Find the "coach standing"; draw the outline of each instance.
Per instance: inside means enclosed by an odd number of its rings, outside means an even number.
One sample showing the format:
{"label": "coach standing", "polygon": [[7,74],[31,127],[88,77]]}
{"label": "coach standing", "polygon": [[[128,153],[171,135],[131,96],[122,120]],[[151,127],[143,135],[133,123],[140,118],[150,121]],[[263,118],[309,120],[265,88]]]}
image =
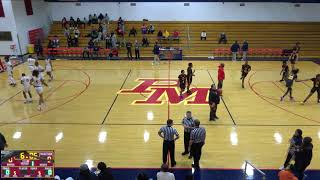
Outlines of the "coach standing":
{"label": "coach standing", "polygon": [[206,135],[206,131],[204,127],[200,127],[200,121],[196,119],[195,121],[194,119],[195,128],[191,131],[189,147],[189,150],[191,150],[193,158],[194,158],[194,164],[192,164],[192,167],[196,168],[200,168],[199,163],[201,157],[202,149],[202,148],[205,143]]}
{"label": "coach standing", "polygon": [[[193,119],[191,111],[187,111],[185,116],[182,121],[182,124],[184,128],[184,149],[185,149],[183,153],[182,154],[182,155],[186,155],[189,154],[189,148],[190,134],[191,132],[194,128],[194,119]],[[191,153],[189,157],[190,159],[191,157]]]}
{"label": "coach standing", "polygon": [[212,84],[210,89],[209,96],[209,101],[208,99],[210,110],[210,116],[209,121],[215,121],[215,119],[219,119],[216,114],[218,104],[220,103],[220,97],[217,91],[215,84]]}
{"label": "coach standing", "polygon": [[175,156],[175,142],[179,137],[179,135],[176,129],[172,127],[173,123],[173,120],[169,119],[167,121],[167,125],[160,128],[158,135],[164,140],[163,143],[163,164],[166,164],[167,162],[167,156],[170,151],[171,166],[173,167],[176,165]]}

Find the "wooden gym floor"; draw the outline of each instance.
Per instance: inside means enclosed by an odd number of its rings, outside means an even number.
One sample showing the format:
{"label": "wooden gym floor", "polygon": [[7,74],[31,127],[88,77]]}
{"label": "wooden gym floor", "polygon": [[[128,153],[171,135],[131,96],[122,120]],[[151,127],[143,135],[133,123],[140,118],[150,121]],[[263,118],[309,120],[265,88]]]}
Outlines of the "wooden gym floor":
{"label": "wooden gym floor", "polygon": [[[182,137],[176,142],[176,153],[177,167],[190,167],[191,161],[181,155],[183,148],[183,129],[180,123],[186,111],[191,110],[194,116],[199,119],[207,131],[207,138],[201,161],[202,168],[240,168],[244,160],[249,160],[261,168],[277,168],[281,166],[284,160],[288,146],[288,140],[297,128],[301,128],[306,136],[312,136],[314,145],[314,155],[310,169],[320,169],[319,145],[320,135],[320,105],[316,103],[316,93],[305,106],[299,104],[310,91],[311,82],[301,83],[295,83],[293,91],[296,102],[285,101],[280,103],[279,99],[285,89],[285,85],[279,82],[281,62],[250,62],[253,70],[246,79],[245,89],[241,88],[240,79],[240,69],[242,62],[225,62],[226,77],[223,90],[223,100],[219,106],[218,114],[220,118],[217,122],[208,121],[209,109],[207,103],[193,104],[189,103],[196,99],[195,93],[179,104],[174,102],[175,93],[171,91],[171,95],[162,94],[159,99],[152,99],[152,93],[167,87],[165,79],[176,79],[181,69],[186,69],[188,61],[161,62],[161,66],[152,66],[150,61],[67,61],[59,60],[53,62],[55,80],[50,84],[51,88],[45,88],[44,94],[47,108],[42,112],[37,111],[37,97],[33,88],[34,103],[24,105],[20,85],[13,87],[7,86],[7,73],[0,73],[0,131],[6,136],[10,149],[54,149],[56,153],[56,166],[61,167],[76,167],[87,160],[93,160],[94,166],[100,161],[104,161],[112,167],[159,167],[161,163],[162,141],[157,134],[160,127],[166,122],[168,115],[175,121],[175,126]],[[193,61],[195,71],[194,88],[207,88],[216,80],[218,61]],[[300,69],[299,79],[312,78],[320,71],[320,67],[312,62],[297,62]],[[162,79],[162,82],[154,82],[152,86],[152,92],[133,93],[127,92],[141,83],[150,81],[150,79]],[[22,64],[14,69],[15,80],[19,77],[22,72],[28,72],[26,64]],[[140,103],[149,98],[148,102],[157,100],[163,102],[159,105]],[[174,88],[174,82],[170,81],[170,89]],[[168,95],[172,103],[168,106]],[[197,95],[201,96],[200,90]]]}

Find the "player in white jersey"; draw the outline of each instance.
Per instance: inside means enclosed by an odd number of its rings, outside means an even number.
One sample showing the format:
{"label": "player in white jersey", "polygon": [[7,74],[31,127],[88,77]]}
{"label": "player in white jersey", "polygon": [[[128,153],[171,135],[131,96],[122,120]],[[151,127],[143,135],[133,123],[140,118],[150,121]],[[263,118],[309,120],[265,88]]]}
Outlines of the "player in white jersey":
{"label": "player in white jersey", "polygon": [[[31,82],[31,78],[30,76],[26,76],[24,72],[23,74],[22,72],[21,83],[23,87],[23,95],[25,99],[25,103],[24,101],[25,104],[31,102],[32,102],[32,96],[30,90]],[[29,96],[29,99],[27,98],[27,92]]]}
{"label": "player in white jersey", "polygon": [[40,75],[43,79],[44,77],[42,72],[44,72],[44,68],[40,65],[38,61],[35,62],[34,70],[35,70],[39,72],[39,77]]}
{"label": "player in white jersey", "polygon": [[12,87],[16,86],[16,83],[13,77],[13,66],[9,58],[9,56],[6,56],[5,59],[6,64],[6,68],[8,75],[8,79],[9,85],[14,86]]}
{"label": "player in white jersey", "polygon": [[36,59],[33,58],[32,55],[29,55],[28,60],[27,58],[28,67],[30,71],[31,75],[32,73],[33,72],[36,60]]}
{"label": "player in white jersey", "polygon": [[39,71],[35,70],[34,70],[32,74],[31,84],[33,85],[36,91],[39,96],[38,110],[41,111],[43,107],[42,106],[44,105],[43,90],[43,85],[48,86],[45,82],[42,76],[41,76]]}
{"label": "player in white jersey", "polygon": [[49,57],[45,59],[45,69],[46,73],[49,77],[49,83],[52,79],[53,81],[52,67],[52,63],[50,58]]}

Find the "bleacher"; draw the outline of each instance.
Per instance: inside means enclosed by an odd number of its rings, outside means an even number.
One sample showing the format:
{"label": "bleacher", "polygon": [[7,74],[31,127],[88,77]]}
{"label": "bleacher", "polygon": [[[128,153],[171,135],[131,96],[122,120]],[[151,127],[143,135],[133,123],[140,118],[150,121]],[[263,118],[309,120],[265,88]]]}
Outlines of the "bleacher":
{"label": "bleacher", "polygon": [[[146,22],[147,26],[151,23],[155,26],[155,34],[146,34],[151,46],[141,48],[140,53],[142,57],[151,57],[153,45],[157,38],[158,29],[164,31],[166,28],[171,34],[175,29],[180,32],[180,41],[162,41],[161,45],[164,46],[179,47],[183,49],[183,53],[185,57],[204,57],[213,56],[213,53],[216,48],[229,48],[236,39],[240,44],[246,39],[249,43],[249,48],[267,48],[290,49],[297,42],[301,43],[300,57],[311,58],[320,57],[320,23],[288,23],[268,22]],[[125,22],[125,28],[126,32],[124,40],[134,42],[135,38],[141,43],[142,37],[140,29],[143,22],[129,22]],[[49,37],[50,38],[56,35],[60,38],[60,47],[67,47],[67,41],[63,34],[64,31],[59,21],[53,23]],[[86,29],[80,28],[81,34],[79,41],[79,47],[86,47],[90,38],[83,36],[90,32],[91,26],[99,27],[95,24],[84,28]],[[225,32],[228,39],[228,44],[218,44],[218,38],[221,32]],[[136,37],[128,37],[128,32],[133,26],[137,29],[138,33]],[[200,41],[200,34],[204,29],[207,33],[207,41]],[[126,57],[126,47],[120,47],[120,57]],[[109,32],[116,29],[117,22],[112,22],[109,26]],[[99,45],[105,48],[105,41],[101,41]],[[43,47],[47,47],[48,39],[43,43]]]}

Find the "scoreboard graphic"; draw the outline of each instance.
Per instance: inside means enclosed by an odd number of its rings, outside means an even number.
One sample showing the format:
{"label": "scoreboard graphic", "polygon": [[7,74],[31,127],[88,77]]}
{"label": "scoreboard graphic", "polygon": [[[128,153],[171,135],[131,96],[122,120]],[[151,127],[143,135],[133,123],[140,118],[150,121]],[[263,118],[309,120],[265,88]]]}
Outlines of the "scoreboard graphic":
{"label": "scoreboard graphic", "polygon": [[1,179],[4,178],[54,178],[54,151],[33,151],[35,150],[29,151],[10,150],[8,151],[1,151]]}

